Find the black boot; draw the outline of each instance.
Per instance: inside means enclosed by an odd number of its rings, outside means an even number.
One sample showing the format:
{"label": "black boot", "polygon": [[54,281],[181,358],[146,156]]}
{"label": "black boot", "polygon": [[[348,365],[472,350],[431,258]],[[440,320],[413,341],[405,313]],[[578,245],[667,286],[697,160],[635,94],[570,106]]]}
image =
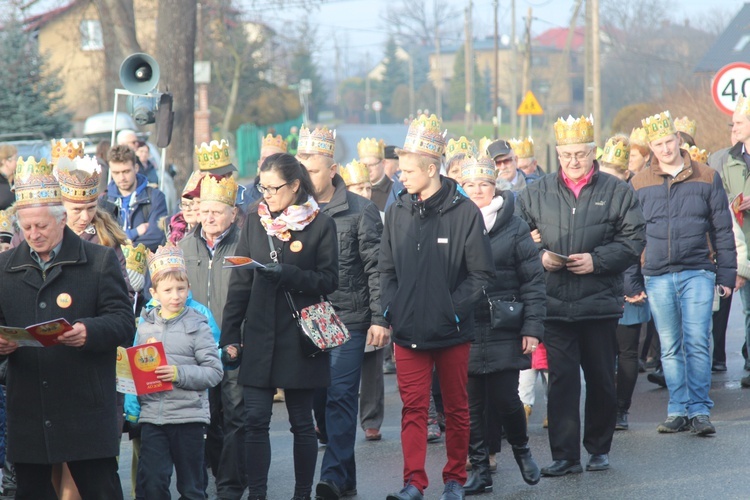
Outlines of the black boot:
{"label": "black boot", "polygon": [[464,495],[473,495],[492,492],[493,486],[493,481],[487,464],[482,464],[478,465],[475,465],[470,473],[466,482],[464,485]]}
{"label": "black boot", "polygon": [[530,449],[527,444],[522,446],[512,446],[513,452],[516,462],[517,462],[523,478],[527,484],[534,485],[538,483],[540,479],[540,470],[532,457]]}

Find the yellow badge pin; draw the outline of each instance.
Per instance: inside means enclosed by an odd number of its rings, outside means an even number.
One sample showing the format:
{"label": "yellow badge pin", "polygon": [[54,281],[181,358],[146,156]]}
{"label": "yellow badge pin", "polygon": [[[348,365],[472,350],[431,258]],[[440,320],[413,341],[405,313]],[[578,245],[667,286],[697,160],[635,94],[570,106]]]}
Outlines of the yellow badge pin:
{"label": "yellow badge pin", "polygon": [[72,299],[69,293],[62,293],[57,296],[56,302],[59,307],[64,309],[70,307],[72,303]]}

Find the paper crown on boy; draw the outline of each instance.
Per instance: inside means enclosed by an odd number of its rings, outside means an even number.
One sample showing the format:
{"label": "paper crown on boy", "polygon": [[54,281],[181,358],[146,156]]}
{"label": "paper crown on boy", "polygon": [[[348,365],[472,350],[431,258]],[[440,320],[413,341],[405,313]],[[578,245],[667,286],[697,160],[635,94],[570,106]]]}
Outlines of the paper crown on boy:
{"label": "paper crown on boy", "polygon": [[370,182],[369,169],[367,165],[354,159],[339,169],[339,172],[344,181],[347,186]]}
{"label": "paper crown on boy", "polygon": [[148,267],[152,282],[161,274],[170,271],[177,271],[186,272],[186,266],[182,250],[178,247],[172,244],[168,244],[163,246],[159,246],[155,252],[149,252],[148,259]]}
{"label": "paper crown on boy", "polygon": [[442,130],[442,122],[437,116],[433,114],[429,116],[423,114],[413,120],[408,129],[403,148],[397,149],[396,152],[399,156],[410,153],[426,156],[438,160],[443,156],[446,146],[445,135],[447,131]]}

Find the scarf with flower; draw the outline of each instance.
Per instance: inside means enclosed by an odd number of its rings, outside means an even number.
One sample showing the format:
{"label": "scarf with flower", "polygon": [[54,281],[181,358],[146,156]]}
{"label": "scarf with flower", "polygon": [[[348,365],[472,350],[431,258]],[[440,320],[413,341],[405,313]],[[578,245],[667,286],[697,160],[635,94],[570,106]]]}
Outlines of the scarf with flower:
{"label": "scarf with flower", "polygon": [[275,218],[273,218],[266,203],[262,202],[258,205],[258,212],[261,223],[269,236],[274,236],[283,241],[289,241],[291,238],[291,231],[301,231],[314,220],[319,212],[319,207],[313,198],[309,197],[307,201],[300,205],[291,205]]}

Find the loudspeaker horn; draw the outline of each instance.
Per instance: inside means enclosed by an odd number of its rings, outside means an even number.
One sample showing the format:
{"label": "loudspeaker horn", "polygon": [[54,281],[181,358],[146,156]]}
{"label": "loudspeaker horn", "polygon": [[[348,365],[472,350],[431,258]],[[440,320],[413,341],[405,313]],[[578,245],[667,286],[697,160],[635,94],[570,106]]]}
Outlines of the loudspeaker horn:
{"label": "loudspeaker horn", "polygon": [[154,90],[157,86],[160,75],[159,65],[155,59],[146,53],[134,53],[126,58],[121,65],[119,73],[120,80],[125,89],[134,94],[147,94]]}

